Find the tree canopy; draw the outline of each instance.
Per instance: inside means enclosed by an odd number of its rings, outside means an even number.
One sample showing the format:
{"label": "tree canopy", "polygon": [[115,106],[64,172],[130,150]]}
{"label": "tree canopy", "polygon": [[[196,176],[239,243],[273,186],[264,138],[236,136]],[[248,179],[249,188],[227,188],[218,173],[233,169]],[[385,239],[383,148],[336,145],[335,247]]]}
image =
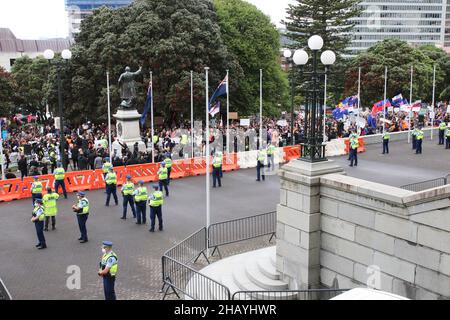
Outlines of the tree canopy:
{"label": "tree canopy", "polygon": [[0,67],[0,115],[7,115],[11,112],[11,108],[13,104],[14,88],[13,82],[11,74],[7,72],[4,68]]}

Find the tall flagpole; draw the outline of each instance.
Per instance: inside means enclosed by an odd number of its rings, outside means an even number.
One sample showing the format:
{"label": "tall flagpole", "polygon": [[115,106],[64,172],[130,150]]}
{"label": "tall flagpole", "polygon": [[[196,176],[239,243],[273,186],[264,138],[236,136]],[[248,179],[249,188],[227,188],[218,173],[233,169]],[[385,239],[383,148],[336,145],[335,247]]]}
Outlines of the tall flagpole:
{"label": "tall flagpole", "polygon": [[[361,97],[360,99],[361,85],[361,67],[359,67],[358,72],[358,101],[357,105],[358,111],[358,117],[360,117],[360,105]],[[360,131],[357,132],[360,133]]]}
{"label": "tall flagpole", "polygon": [[194,133],[193,114],[193,71],[190,71],[190,76],[191,86],[190,90],[191,98],[191,142],[192,154],[192,158],[194,158]]}
{"label": "tall flagpole", "polygon": [[[206,229],[207,241],[208,239],[208,231],[210,224],[210,150],[210,144],[209,146],[210,141],[209,120],[209,74],[208,76],[209,71],[209,67],[205,67],[205,80],[206,78],[205,89],[206,93],[205,95],[206,105],[205,110],[206,108],[206,138],[205,136],[206,144],[206,155],[205,153],[206,159]],[[207,248],[207,256],[209,256],[209,248]]]}
{"label": "tall flagpole", "polygon": [[227,114],[226,119],[227,123],[226,128],[226,149],[227,155],[229,152],[229,147],[230,143],[229,138],[229,71],[227,68],[226,73],[226,77],[227,81],[226,84],[227,102]]}
{"label": "tall flagpole", "polygon": [[327,94],[327,72],[325,72],[324,87],[324,105],[323,110],[324,108],[323,119],[323,143],[325,143],[326,131],[326,112]]}
{"label": "tall flagpole", "polygon": [[262,117],[262,113],[263,101],[262,102],[263,96],[263,87],[262,89],[263,81],[263,76],[262,69],[260,69],[260,132],[259,136],[260,146],[260,150],[263,146],[262,135],[262,130],[263,126],[262,121],[263,121]]}
{"label": "tall flagpole", "polygon": [[435,116],[434,112],[435,108],[434,109],[435,101],[435,95],[436,77],[436,64],[434,64],[433,71],[433,85],[432,102],[432,111],[431,128],[431,141],[433,138],[433,129]]}
{"label": "tall flagpole", "polygon": [[412,102],[413,84],[413,74],[414,70],[413,65],[411,65],[410,88],[410,93],[409,110],[409,114],[408,133],[408,144],[410,143],[411,137],[411,126],[412,108]]}
{"label": "tall flagpole", "polygon": [[[387,74],[388,70],[386,65],[385,68],[385,78],[384,93],[383,110],[383,119],[386,120],[385,114],[386,112],[386,108],[387,90]],[[384,120],[383,125],[383,135],[385,132],[386,122]]]}
{"label": "tall flagpole", "polygon": [[153,93],[153,84],[152,75],[152,71],[150,71],[150,84],[151,104],[151,132],[152,150],[152,163],[154,163],[154,145],[153,141],[154,131],[154,121],[153,106],[153,102],[154,98]]}
{"label": "tall flagpole", "polygon": [[106,74],[107,76],[107,96],[108,116],[108,125],[109,151],[109,155],[112,162],[112,139],[111,134],[112,136],[111,123],[111,112],[110,93],[110,85],[109,76],[109,72],[108,70]]}
{"label": "tall flagpole", "polygon": [[0,128],[0,159],[1,171],[2,171],[1,175],[1,179],[4,180],[5,180],[5,169],[4,160],[3,143],[3,137],[1,136],[2,132],[1,131],[1,126]]}

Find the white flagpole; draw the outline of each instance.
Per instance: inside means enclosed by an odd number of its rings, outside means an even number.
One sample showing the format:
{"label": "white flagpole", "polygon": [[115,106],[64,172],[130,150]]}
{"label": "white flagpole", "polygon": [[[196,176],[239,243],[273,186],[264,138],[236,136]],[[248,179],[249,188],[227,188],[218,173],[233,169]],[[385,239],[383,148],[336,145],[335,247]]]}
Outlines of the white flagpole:
{"label": "white flagpole", "polygon": [[431,140],[433,140],[433,129],[435,116],[434,114],[435,96],[436,77],[436,64],[434,64],[433,71],[433,85],[432,102],[432,111],[431,128]]}
{"label": "white flagpole", "polygon": [[1,175],[1,179],[4,180],[5,180],[5,169],[4,160],[3,143],[3,137],[1,135],[1,131],[0,134],[0,162],[2,174]]}
{"label": "white flagpole", "polygon": [[326,112],[327,94],[327,74],[325,71],[324,88],[324,105],[323,110],[324,108],[323,115],[323,143],[325,143],[326,135]]}
{"label": "white flagpole", "polygon": [[[205,136],[206,142],[206,228],[207,242],[208,240],[208,231],[210,224],[210,150],[209,152],[210,147],[209,142],[210,138],[209,125],[209,77],[208,73],[209,71],[209,67],[205,67],[205,77],[206,81],[205,86],[206,95],[205,93],[206,115],[206,138]],[[207,248],[207,256],[209,256],[209,248]]]}
{"label": "white flagpole", "polygon": [[263,81],[263,76],[262,69],[260,69],[260,135],[259,133],[260,148],[264,147],[263,146],[262,135],[262,130],[263,126],[262,121],[263,121],[262,117],[262,113],[263,101],[262,102],[263,96],[263,87],[262,89]]}
{"label": "white flagpole", "polygon": [[109,154],[111,161],[113,160],[112,157],[112,138],[111,119],[110,91],[109,71],[108,70],[106,74],[107,76],[107,95],[108,115],[108,126],[109,146]]}
{"label": "white flagpole", "polygon": [[[386,107],[387,91],[387,74],[388,70],[386,65],[385,70],[385,78],[384,93],[383,110],[383,118],[384,120],[386,119],[385,115],[386,109],[385,111]],[[385,133],[386,122],[384,121],[383,124],[383,133]]]}
{"label": "white flagpole", "polygon": [[411,137],[411,126],[412,108],[412,102],[413,84],[413,74],[414,70],[413,65],[411,65],[410,90],[409,112],[409,116],[408,133],[408,144],[410,143]]}
{"label": "white flagpole", "polygon": [[227,68],[226,72],[226,76],[227,80],[226,84],[227,100],[227,111],[226,122],[227,120],[226,129],[226,149],[227,155],[229,152],[229,147],[230,143],[229,138],[229,71]]}
{"label": "white flagpole", "polygon": [[153,86],[152,75],[152,71],[150,71],[150,81],[151,85],[150,89],[151,99],[151,132],[152,150],[152,163],[154,163],[154,156],[155,158],[154,151],[154,145],[153,141],[154,131],[154,121],[153,106],[153,102],[154,98],[153,93]]}
{"label": "white flagpole", "polygon": [[[361,88],[361,67],[359,67],[358,72],[358,102],[357,106],[358,110],[358,117],[360,117],[360,102],[361,100],[360,96]],[[360,130],[358,130],[358,135],[360,132]],[[359,129],[361,129],[360,127]]]}
{"label": "white flagpole", "polygon": [[194,158],[194,135],[193,112],[193,71],[190,71],[190,76],[191,86],[190,90],[191,90],[191,127],[191,140],[192,154],[192,158]]}

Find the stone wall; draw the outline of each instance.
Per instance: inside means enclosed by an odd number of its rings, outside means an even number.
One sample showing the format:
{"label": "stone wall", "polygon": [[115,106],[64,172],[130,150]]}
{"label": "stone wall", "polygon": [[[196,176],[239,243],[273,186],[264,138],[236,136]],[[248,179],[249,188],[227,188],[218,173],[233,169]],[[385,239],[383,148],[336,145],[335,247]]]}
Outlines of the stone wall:
{"label": "stone wall", "polygon": [[320,238],[320,275],[321,283],[329,287],[336,285],[340,288],[349,288],[373,285],[379,289],[415,299],[431,299],[450,298],[450,185],[416,193],[341,175],[332,174],[321,177],[320,190],[321,233]]}
{"label": "stone wall", "polygon": [[281,187],[279,204],[277,208],[277,269],[281,274],[283,280],[289,283],[291,289],[316,288],[320,286],[344,288],[363,287],[369,286],[404,296],[413,299],[435,299],[450,298],[450,186],[445,186],[416,193],[402,189],[349,177],[344,174],[343,170],[330,161],[311,164],[298,160],[293,160],[282,168],[280,175]]}

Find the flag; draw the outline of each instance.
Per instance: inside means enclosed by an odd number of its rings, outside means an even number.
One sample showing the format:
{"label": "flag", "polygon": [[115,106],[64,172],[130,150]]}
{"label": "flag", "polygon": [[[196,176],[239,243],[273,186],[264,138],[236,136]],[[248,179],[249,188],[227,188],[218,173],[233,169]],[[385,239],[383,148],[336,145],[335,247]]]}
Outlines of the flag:
{"label": "flag", "polygon": [[383,100],[378,102],[373,105],[372,110],[372,115],[374,116],[378,113],[382,111],[383,111],[384,103],[386,108],[391,106],[391,103],[389,99],[386,99],[386,101]]}
{"label": "flag", "polygon": [[146,117],[150,109],[152,100],[152,83],[150,80],[149,84],[146,101],[145,103],[144,110],[141,116],[140,122],[141,126],[144,126],[146,119]]}
{"label": "flag", "polygon": [[220,101],[216,101],[218,102],[216,103],[210,108],[209,113],[212,117],[216,115],[216,114],[220,112],[220,105],[221,105]]}
{"label": "flag", "polygon": [[419,112],[422,106],[422,104],[421,100],[417,100],[419,101],[414,102],[411,107],[411,110],[414,112]]}
{"label": "flag", "polygon": [[376,128],[376,118],[370,114],[369,113],[367,120],[368,125],[373,128]]}
{"label": "flag", "polygon": [[402,94],[400,94],[398,95],[393,97],[392,100],[392,105],[395,106],[399,106],[403,104],[404,102],[404,100]]}
{"label": "flag", "polygon": [[[228,94],[227,89],[227,85],[228,79],[227,75],[222,82],[221,80],[221,82],[211,97],[209,103],[209,112],[213,117],[220,110],[220,103],[212,105],[219,97],[224,96]],[[213,109],[215,108],[217,107],[219,108],[213,115]]]}

